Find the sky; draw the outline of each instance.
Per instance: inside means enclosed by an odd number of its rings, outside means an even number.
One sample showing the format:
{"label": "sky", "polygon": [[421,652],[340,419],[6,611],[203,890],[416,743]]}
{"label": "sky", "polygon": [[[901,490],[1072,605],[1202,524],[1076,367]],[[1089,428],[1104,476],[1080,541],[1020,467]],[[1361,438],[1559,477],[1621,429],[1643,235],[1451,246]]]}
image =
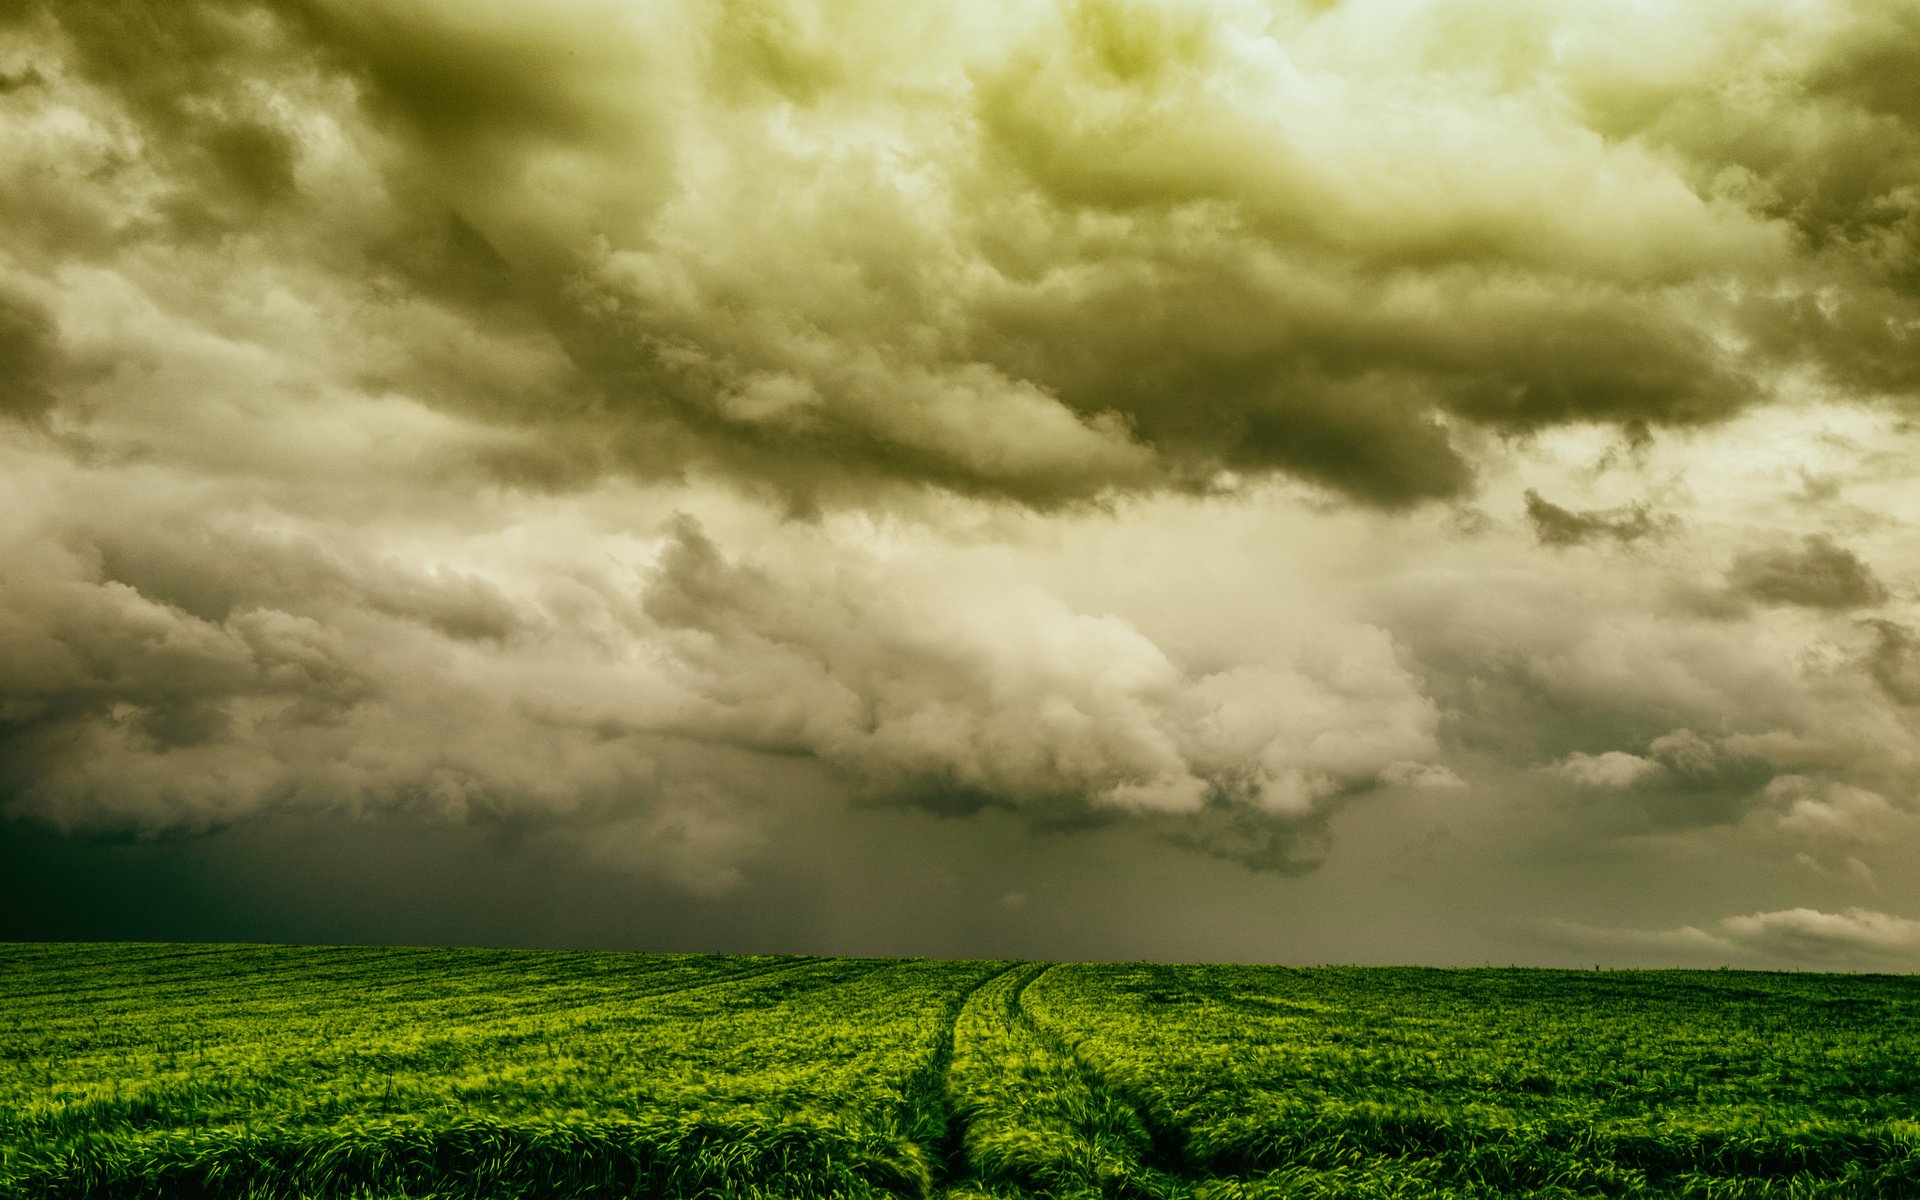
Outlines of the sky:
{"label": "sky", "polygon": [[0,7],[0,938],[174,938],[1100,959],[1915,970],[1920,952],[1920,142],[1920,4],[1910,0],[1298,0],[27,0]]}

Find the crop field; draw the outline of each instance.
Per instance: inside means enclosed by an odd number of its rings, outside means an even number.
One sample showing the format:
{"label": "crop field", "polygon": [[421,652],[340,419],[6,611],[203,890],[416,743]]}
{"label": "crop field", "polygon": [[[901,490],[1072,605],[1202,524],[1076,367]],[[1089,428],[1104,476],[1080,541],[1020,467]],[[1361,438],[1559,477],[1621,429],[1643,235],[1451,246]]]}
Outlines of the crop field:
{"label": "crop field", "polygon": [[1593,972],[1076,964],[189,945],[0,945],[0,1197],[412,1198],[731,1197],[1248,1197],[1920,1197],[1920,980],[1905,977],[1721,972]]}

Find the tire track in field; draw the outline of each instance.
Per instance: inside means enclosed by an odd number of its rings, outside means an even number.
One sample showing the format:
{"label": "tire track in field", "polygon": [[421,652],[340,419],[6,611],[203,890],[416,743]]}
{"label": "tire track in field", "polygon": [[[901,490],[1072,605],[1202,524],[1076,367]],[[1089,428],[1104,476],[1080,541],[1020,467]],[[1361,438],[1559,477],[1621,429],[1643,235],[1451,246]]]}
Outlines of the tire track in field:
{"label": "tire track in field", "polygon": [[1046,1024],[1025,1004],[1025,994],[1030,987],[1055,969],[1059,964],[1050,964],[1014,990],[1010,1000],[1010,1014],[1039,1044],[1073,1064],[1085,1082],[1090,1093],[1115,1109],[1130,1115],[1147,1137],[1147,1144],[1137,1156],[1137,1165],[1150,1176],[1178,1179],[1185,1171],[1184,1139],[1179,1131],[1157,1120],[1149,1108],[1100,1070],[1062,1033]]}
{"label": "tire track in field", "polygon": [[1113,1143],[1114,1128],[1090,1091],[1085,1075],[1072,1057],[1061,1053],[1022,1016],[1020,996],[1054,967],[1046,962],[1024,962],[991,977],[969,997],[955,1025],[956,1045],[947,1096],[955,1111],[958,1140],[945,1195],[977,1200],[1063,1196],[1139,1195],[1138,1189],[1123,1186],[1140,1175]]}
{"label": "tire track in field", "polygon": [[912,1075],[904,1088],[906,1136],[926,1151],[929,1167],[929,1195],[944,1195],[964,1167],[965,1124],[950,1092],[950,1075],[958,1025],[968,1004],[987,986],[1025,965],[1016,962],[987,974],[959,993],[948,1005],[928,1063]]}

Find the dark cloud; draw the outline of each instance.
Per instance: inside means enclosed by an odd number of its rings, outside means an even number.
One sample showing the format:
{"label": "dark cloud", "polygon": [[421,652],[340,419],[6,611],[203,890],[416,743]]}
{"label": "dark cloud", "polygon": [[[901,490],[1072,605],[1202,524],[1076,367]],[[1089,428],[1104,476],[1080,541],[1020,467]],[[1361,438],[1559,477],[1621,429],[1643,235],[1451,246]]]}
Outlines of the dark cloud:
{"label": "dark cloud", "polygon": [[[1466,9],[1088,1],[1026,8],[786,0],[458,4],[448,0],[39,0],[0,14],[0,423],[0,811],[64,830],[147,835],[369,818],[509,831],[718,904],[847,822],[1066,846],[1185,847],[1178,869],[1306,887],[1427,823],[1492,862],[1533,837],[1562,859],[1684,844],[1751,874],[1866,887],[1912,836],[1920,659],[1904,602],[1916,325],[1912,4]],[[1570,507],[1599,478],[1638,505]],[[1008,878],[979,894],[1034,896],[1045,890]]]}
{"label": "dark cloud", "polygon": [[11,538],[0,602],[0,650],[13,665],[0,685],[0,792],[9,810],[69,828],[202,829],[279,807],[519,810],[580,804],[624,770],[643,775],[642,765],[601,754],[554,771],[569,753],[553,743],[545,765],[518,759],[547,757],[532,744],[548,732],[515,717],[433,644],[511,637],[517,617],[495,590],[451,572],[413,574],[379,562],[354,563],[307,542],[149,530],[139,537],[120,525],[114,537],[93,540],[81,529]]}
{"label": "dark cloud", "polygon": [[[60,31],[67,67],[124,98],[126,115],[141,127],[141,164],[120,161],[109,168],[121,174],[145,166],[165,182],[154,211],[177,236],[216,236],[249,227],[262,219],[268,206],[294,193],[299,135],[293,113],[265,101],[273,90],[262,83],[312,73],[307,54],[267,12],[224,0],[191,0],[177,5],[138,4],[106,7],[64,3],[30,4]],[[72,100],[75,80],[70,76],[49,87],[43,99],[51,103]]]}
{"label": "dark cloud", "polygon": [[0,416],[29,417],[41,415],[54,404],[54,376],[60,361],[57,330],[45,310],[24,297],[11,296],[0,290]]}
{"label": "dark cloud", "polygon": [[1263,820],[1247,811],[1222,808],[1209,811],[1186,827],[1176,829],[1165,836],[1173,844],[1260,871],[1294,877],[1312,871],[1324,862],[1329,840],[1325,819],[1290,822]]}
{"label": "dark cloud", "polygon": [[[1917,382],[1911,329],[1920,295],[1920,211],[1913,200],[1920,182],[1920,113],[1894,81],[1916,65],[1909,35],[1919,19],[1912,0],[1862,0],[1833,7],[1800,35],[1800,50],[1786,70],[1759,71],[1745,88],[1702,88],[1685,73],[1645,78],[1637,88],[1597,75],[1582,88],[1593,126],[1611,135],[1636,138],[1673,154],[1696,188],[1720,195],[1792,230],[1809,273],[1801,286],[1748,296],[1735,311],[1756,348],[1775,359],[1809,365],[1840,385],[1911,398]],[[1767,35],[1764,19],[1740,33]]]}
{"label": "dark cloud", "polygon": [[0,71],[0,96],[23,89],[45,84],[45,78],[31,65],[16,71]]}
{"label": "dark cloud", "polygon": [[1763,603],[1840,610],[1876,606],[1887,600],[1887,590],[1856,555],[1823,536],[1809,535],[1796,547],[1779,547],[1749,552],[1737,558],[1728,574],[1729,585],[1741,594]]}
{"label": "dark cloud", "polygon": [[1761,756],[1681,728],[1652,739],[1641,755],[1609,750],[1600,754],[1574,753],[1553,766],[1552,771],[1593,794],[1613,796],[1631,803],[1646,820],[1660,828],[1732,823],[1742,818],[1759,802],[1763,790],[1782,770]]}
{"label": "dark cloud", "polygon": [[1876,619],[1865,622],[1874,635],[1874,643],[1865,660],[1867,669],[1873,679],[1890,698],[1903,705],[1920,705],[1920,638],[1909,626],[1890,620]]}
{"label": "dark cloud", "polygon": [[[1561,116],[1504,103],[1434,65],[1481,54],[1436,24],[1370,52],[1350,43],[1343,13],[1243,30],[1233,14],[1087,2],[995,31],[942,14],[935,39],[894,22],[778,3],[634,12],[586,2],[556,10],[203,0],[175,5],[42,4],[37,52],[74,69],[45,91],[75,101],[81,79],[140,132],[136,159],[105,159],[181,237],[244,233],[267,254],[339,279],[376,279],[478,331],[541,343],[550,369],[502,388],[420,336],[366,378],[491,422],[541,431],[543,444],[468,460],[514,481],[566,487],[618,469],[661,478],[697,462],[807,506],[891,480],[1045,506],[1279,472],[1390,509],[1465,493],[1475,473],[1457,443],[1462,426],[1521,432],[1592,420],[1632,429],[1719,421],[1766,397],[1773,373],[1796,362],[1900,387],[1900,270],[1834,295],[1834,274],[1900,258],[1904,176],[1845,174],[1901,155],[1857,152],[1847,115],[1904,132],[1911,114],[1872,80],[1897,73],[1869,34],[1906,10],[1864,10],[1779,79],[1756,77],[1750,110],[1713,93],[1612,78],[1581,57],[1501,65],[1526,87],[1551,88],[1562,71],[1587,107]],[[1727,192],[1726,170],[1807,188],[1809,160],[1843,172],[1822,187],[1847,201]],[[1816,130],[1770,157],[1754,130],[1809,93]],[[48,244],[72,245],[72,217],[46,212]],[[1728,278],[1789,279],[1763,296],[1723,286]],[[1428,181],[1417,201],[1394,181],[1412,172]],[[1297,73],[1268,61],[1297,42]],[[1458,121],[1404,121],[1451,105]],[[1339,80],[1379,79],[1378,99]]]}
{"label": "dark cloud", "polygon": [[1671,517],[1656,516],[1645,504],[1605,510],[1573,510],[1554,505],[1529,488],[1525,494],[1525,511],[1536,538],[1543,545],[1562,547],[1608,539],[1621,546],[1671,532],[1675,524]]}

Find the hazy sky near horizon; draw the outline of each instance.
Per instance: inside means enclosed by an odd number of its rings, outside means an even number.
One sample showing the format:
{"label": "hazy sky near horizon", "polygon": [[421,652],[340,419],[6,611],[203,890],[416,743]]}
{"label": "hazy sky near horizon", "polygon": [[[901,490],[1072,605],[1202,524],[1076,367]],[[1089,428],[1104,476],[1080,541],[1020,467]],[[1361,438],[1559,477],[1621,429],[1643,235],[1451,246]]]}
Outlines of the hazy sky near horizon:
{"label": "hazy sky near horizon", "polygon": [[1723,0],[1687,5],[1526,0],[957,0],[905,5],[867,0],[33,0],[0,13],[0,935],[194,937],[1272,961],[1920,968],[1920,88],[1920,2]]}

